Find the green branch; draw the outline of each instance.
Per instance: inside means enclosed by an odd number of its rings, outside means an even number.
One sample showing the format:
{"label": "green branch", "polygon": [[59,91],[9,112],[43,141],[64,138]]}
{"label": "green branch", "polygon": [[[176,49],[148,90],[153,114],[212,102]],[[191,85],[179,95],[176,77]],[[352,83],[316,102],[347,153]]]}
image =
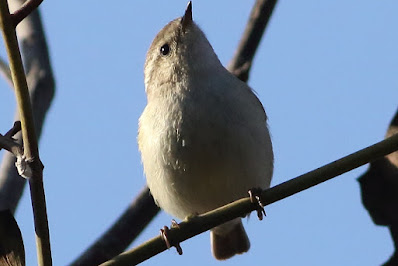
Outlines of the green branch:
{"label": "green branch", "polygon": [[30,1],[19,10],[14,15],[10,14],[7,0],[0,0],[0,24],[8,57],[13,82],[21,121],[24,147],[24,153],[23,158],[32,175],[27,177],[29,181],[34,218],[38,259],[38,265],[51,265],[52,263],[49,237],[49,233],[43,181],[43,166],[39,157],[38,144],[34,124],[32,108],[25,74],[22,62],[16,34],[16,25],[35,8],[35,3],[39,3],[42,1]]}
{"label": "green branch", "polygon": [[[328,180],[365,164],[369,162],[398,150],[398,133],[394,136],[333,162],[262,192],[262,198],[261,202],[265,205],[273,203]],[[251,203],[250,198],[244,198],[199,216],[190,219],[179,224],[179,228],[172,228],[168,234],[168,238],[175,243],[179,243],[235,218],[245,216],[257,207]],[[162,238],[158,236],[147,241],[134,249],[124,252],[111,260],[102,264],[102,266],[117,265],[135,265],[144,261],[167,249],[166,245]]]}

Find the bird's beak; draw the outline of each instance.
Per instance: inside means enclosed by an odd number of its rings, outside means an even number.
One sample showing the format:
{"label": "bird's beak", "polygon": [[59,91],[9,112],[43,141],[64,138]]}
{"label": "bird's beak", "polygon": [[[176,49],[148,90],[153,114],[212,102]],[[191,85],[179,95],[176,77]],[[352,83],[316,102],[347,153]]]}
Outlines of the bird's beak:
{"label": "bird's beak", "polygon": [[190,0],[185,11],[184,15],[181,19],[181,24],[184,31],[192,22],[192,3]]}

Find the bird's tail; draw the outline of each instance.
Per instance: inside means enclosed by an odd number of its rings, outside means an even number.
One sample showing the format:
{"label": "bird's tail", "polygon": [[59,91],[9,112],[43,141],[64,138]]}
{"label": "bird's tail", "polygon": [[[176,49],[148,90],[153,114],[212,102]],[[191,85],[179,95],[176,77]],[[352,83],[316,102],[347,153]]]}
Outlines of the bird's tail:
{"label": "bird's tail", "polygon": [[212,229],[210,233],[211,239],[212,254],[216,259],[221,260],[225,260],[237,254],[240,254],[248,251],[250,247],[250,243],[242,223],[241,218],[238,218],[219,226]]}

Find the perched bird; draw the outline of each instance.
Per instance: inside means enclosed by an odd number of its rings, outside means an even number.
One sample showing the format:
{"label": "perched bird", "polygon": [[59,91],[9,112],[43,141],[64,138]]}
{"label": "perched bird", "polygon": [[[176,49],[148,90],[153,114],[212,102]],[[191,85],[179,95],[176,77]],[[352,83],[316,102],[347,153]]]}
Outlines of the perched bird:
{"label": "perched bird", "polygon": [[[273,168],[273,151],[267,124],[267,117],[262,105],[250,87],[230,73],[223,67],[204,34],[192,19],[192,6],[190,1],[183,17],[171,21],[158,33],[148,50],[144,69],[147,104],[139,120],[138,142],[148,186],[157,204],[166,212],[180,219],[197,214],[201,214],[247,196],[248,190],[254,188],[269,189]],[[223,260],[249,250],[250,244],[240,217],[210,230],[212,251],[216,259]]]}

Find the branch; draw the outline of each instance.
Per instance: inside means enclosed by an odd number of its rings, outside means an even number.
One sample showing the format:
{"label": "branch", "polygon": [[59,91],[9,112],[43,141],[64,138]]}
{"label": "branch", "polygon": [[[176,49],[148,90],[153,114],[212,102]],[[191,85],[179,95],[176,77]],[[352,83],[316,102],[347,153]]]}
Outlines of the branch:
{"label": "branch", "polygon": [[[18,26],[17,31],[22,52],[23,59],[26,69],[29,91],[31,99],[36,132],[38,137],[40,136],[47,111],[49,108],[54,95],[55,87],[53,75],[51,68],[47,46],[43,28],[38,9],[29,16]],[[5,153],[0,168],[0,210],[9,209],[14,212],[21,197],[26,183],[25,179],[20,177],[15,167],[15,157],[10,153]],[[16,10],[23,4],[24,0],[9,0],[10,10]],[[15,137],[20,145],[22,143],[22,137],[20,132]],[[15,120],[20,120],[18,109],[15,113]]]}
{"label": "branch", "polygon": [[148,188],[145,187],[138,196],[118,219],[110,229],[106,232],[90,247],[78,258],[70,265],[98,265],[114,257],[124,251],[128,246],[141,232],[159,211],[159,208],[156,206]]}
{"label": "branch", "polygon": [[41,4],[43,0],[28,0],[16,11],[12,14],[11,15],[13,22],[15,28],[19,23],[36,9]]}
{"label": "branch", "polygon": [[[261,201],[265,206],[285,198],[335,177],[356,168],[369,162],[398,150],[398,134],[331,163],[262,192],[262,197]],[[179,228],[172,228],[168,233],[168,238],[173,240],[174,243],[179,243],[219,225],[238,217],[243,217],[252,211],[256,209],[257,206],[251,202],[249,198],[244,198],[207,213],[190,219],[179,224]],[[136,265],[167,249],[165,241],[159,236],[148,241],[133,249],[123,253],[102,265]]]}
{"label": "branch", "polygon": [[8,151],[12,153],[16,157],[20,156],[24,153],[23,152],[22,146],[15,142],[11,139],[7,137],[0,134],[0,149],[3,148]]}
{"label": "branch", "polygon": [[5,135],[5,137],[7,137],[11,138],[20,131],[21,131],[21,123],[20,121],[16,121],[13,126]]}
{"label": "branch", "polygon": [[250,70],[254,56],[261,40],[266,27],[276,4],[278,0],[257,0],[251,12],[250,17],[240,42],[234,56],[232,60],[229,64],[228,69],[240,79],[245,82],[248,80]]}
{"label": "branch", "polygon": [[28,168],[32,170],[32,175],[29,181],[35,225],[37,251],[38,255],[38,265],[52,265],[48,224],[45,197],[43,185],[43,166],[39,157],[38,145],[34,123],[30,97],[25,74],[23,66],[15,29],[17,23],[15,23],[19,18],[23,19],[27,11],[32,11],[32,4],[27,3],[27,7],[20,9],[23,15],[19,15],[14,20],[9,11],[7,0],[0,0],[0,22],[10,65],[17,101],[18,110],[21,116],[22,134],[24,142],[24,156],[25,160],[28,164]]}
{"label": "branch", "polygon": [[0,150],[3,148],[12,153],[16,157],[22,156],[23,152],[23,149],[21,145],[12,139],[13,136],[18,133],[21,129],[21,123],[20,121],[16,121],[13,126],[4,136],[0,134]]}

